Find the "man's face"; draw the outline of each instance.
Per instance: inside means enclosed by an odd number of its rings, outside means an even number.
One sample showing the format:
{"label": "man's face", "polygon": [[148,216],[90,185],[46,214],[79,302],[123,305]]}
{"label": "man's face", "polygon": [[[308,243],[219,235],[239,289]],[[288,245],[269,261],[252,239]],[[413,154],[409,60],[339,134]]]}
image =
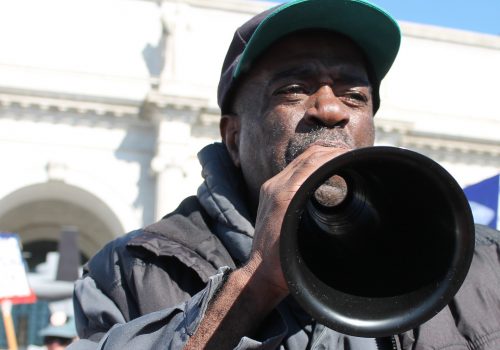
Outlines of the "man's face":
{"label": "man's face", "polygon": [[236,164],[240,166],[254,203],[257,203],[260,186],[267,180],[282,170],[296,157],[312,144],[318,144],[338,148],[351,149],[373,145],[374,139],[373,114],[371,88],[361,51],[349,40],[341,36],[325,32],[293,34],[273,45],[256,63],[241,84],[236,97],[233,108],[237,118],[238,130],[235,142],[236,148],[231,154]]}
{"label": "man's face", "polygon": [[72,341],[72,339],[52,336],[48,336],[44,338],[44,345],[46,346],[47,350],[61,350],[66,349],[66,348]]}

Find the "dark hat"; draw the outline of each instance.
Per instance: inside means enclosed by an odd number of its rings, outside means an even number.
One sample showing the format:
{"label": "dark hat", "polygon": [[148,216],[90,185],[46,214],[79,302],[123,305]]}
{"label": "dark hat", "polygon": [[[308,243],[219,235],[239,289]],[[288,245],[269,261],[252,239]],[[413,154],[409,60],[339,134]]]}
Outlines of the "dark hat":
{"label": "dark hat", "polygon": [[263,12],[252,18],[236,30],[224,61],[218,88],[218,103],[223,113],[227,113],[234,89],[239,78],[248,71],[255,60],[276,41],[290,33],[306,29],[321,29],[328,30],[345,35],[355,42],[363,51],[367,61],[374,94],[374,110],[378,110],[379,100],[378,89],[381,81],[390,68],[397,54],[400,45],[401,35],[397,22],[387,13],[382,9],[364,0],[292,0]]}

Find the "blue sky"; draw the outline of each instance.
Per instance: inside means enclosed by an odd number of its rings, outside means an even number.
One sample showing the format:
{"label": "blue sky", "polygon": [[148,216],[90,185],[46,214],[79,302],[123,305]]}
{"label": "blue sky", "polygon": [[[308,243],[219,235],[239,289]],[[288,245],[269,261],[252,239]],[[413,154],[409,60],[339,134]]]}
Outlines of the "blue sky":
{"label": "blue sky", "polygon": [[[399,20],[415,22],[479,32],[496,35],[500,36],[500,0],[398,0],[370,0],[385,9]],[[285,1],[274,0],[274,2],[283,2]]]}

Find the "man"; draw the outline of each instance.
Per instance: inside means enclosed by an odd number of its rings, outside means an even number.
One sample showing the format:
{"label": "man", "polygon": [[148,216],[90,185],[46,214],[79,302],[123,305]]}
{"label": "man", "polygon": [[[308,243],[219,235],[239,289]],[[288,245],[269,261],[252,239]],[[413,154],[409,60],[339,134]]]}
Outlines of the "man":
{"label": "man", "polygon": [[[500,245],[486,229],[480,229],[478,246],[469,277],[451,304],[432,319],[417,329],[385,339],[359,338],[340,334],[315,321],[290,297],[281,267],[279,252],[280,228],[290,200],[304,181],[322,164],[352,149],[374,145],[373,117],[379,106],[379,84],[393,62],[399,46],[400,34],[396,22],[382,10],[361,0],[296,0],[258,15],[238,29],[230,46],[223,66],[218,95],[222,114],[220,127],[223,144],[209,145],[199,153],[205,180],[195,197],[186,198],[177,210],[154,225],[131,233],[110,243],[89,262],[85,274],[75,288],[75,309],[80,339],[71,349],[203,349],[419,349],[500,349],[500,267]],[[343,187],[333,182],[322,186],[325,196],[341,201]]]}
{"label": "man", "polygon": [[51,317],[51,324],[41,330],[39,334],[43,339],[43,343],[47,350],[62,350],[67,348],[67,346],[77,339],[77,337],[74,320],[73,318],[68,318],[64,317],[61,321],[64,323],[58,322],[59,320],[55,317]]}

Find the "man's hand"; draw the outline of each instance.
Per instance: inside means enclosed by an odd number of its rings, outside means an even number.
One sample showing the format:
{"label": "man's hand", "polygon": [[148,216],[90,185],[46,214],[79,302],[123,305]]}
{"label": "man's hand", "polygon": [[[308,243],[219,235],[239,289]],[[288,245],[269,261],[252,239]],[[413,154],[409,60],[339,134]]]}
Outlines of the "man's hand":
{"label": "man's hand", "polygon": [[295,194],[306,179],[323,164],[335,157],[348,151],[344,149],[312,145],[296,158],[281,172],[263,184],[260,193],[252,251],[249,261],[242,267],[232,272],[227,281],[209,307],[195,334],[190,339],[184,349],[230,349],[235,347],[243,336],[250,336],[258,327],[260,323],[288,294],[288,288],[281,267],[279,251],[279,243],[282,223],[289,204]]}
{"label": "man's hand", "polygon": [[281,228],[286,211],[293,197],[305,180],[311,176],[315,170],[333,158],[348,151],[347,149],[333,148],[316,145],[312,145],[295,159],[281,172],[263,184],[260,192],[253,244],[252,254],[247,264],[244,268],[253,271],[254,279],[264,286],[265,290],[272,294],[275,293],[283,297],[288,294],[288,288],[281,269],[279,250],[279,243],[281,232]]}

